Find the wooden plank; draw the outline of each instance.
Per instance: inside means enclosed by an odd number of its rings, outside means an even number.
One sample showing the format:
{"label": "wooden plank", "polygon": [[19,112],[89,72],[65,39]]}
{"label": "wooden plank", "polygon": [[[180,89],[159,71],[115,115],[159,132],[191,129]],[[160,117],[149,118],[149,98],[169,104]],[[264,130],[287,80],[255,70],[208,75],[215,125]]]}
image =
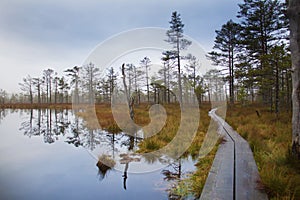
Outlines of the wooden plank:
{"label": "wooden plank", "polygon": [[260,180],[259,174],[256,163],[254,159],[253,154],[249,145],[247,141],[243,138],[235,131],[225,122],[224,126],[230,136],[234,138],[235,148],[235,191],[235,195],[236,199],[241,199],[245,200],[249,199],[255,199],[264,200],[268,199],[266,193],[259,189],[258,184]]}
{"label": "wooden plank", "polygon": [[226,138],[228,142],[221,144],[217,152],[211,168],[200,198],[201,200],[222,199],[233,199],[234,181],[234,144],[230,138]]}
{"label": "wooden plank", "polygon": [[219,123],[220,133],[224,135],[226,139],[226,143],[221,144],[217,152],[213,163],[200,198],[209,200],[212,199],[238,199],[245,200],[249,199],[262,200],[267,200],[268,198],[265,192],[261,191],[257,186],[260,179],[257,167],[250,147],[247,141],[240,136],[235,130],[220,117],[215,114],[216,110],[212,110],[210,113],[211,118]]}
{"label": "wooden plank", "polygon": [[251,150],[248,143],[245,141],[241,141],[243,142],[235,142],[236,148],[236,199],[260,199],[265,200],[263,199],[268,199],[266,193],[265,193],[258,188],[258,184],[260,180],[258,169]]}

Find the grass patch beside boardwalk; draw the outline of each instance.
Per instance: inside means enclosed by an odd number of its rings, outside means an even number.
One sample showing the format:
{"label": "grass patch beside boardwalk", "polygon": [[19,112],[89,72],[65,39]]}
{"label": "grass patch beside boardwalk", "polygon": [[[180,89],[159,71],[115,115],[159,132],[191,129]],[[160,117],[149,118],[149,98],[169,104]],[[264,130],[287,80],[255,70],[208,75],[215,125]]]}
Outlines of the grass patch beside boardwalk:
{"label": "grass patch beside boardwalk", "polygon": [[262,106],[256,105],[243,106],[235,105],[234,107],[227,110],[226,121],[243,137],[248,141],[253,152],[262,181],[263,182],[259,184],[264,187],[270,199],[300,199],[300,162],[292,156],[290,151],[291,147],[292,128],[291,123],[291,113],[282,111],[278,116]]}

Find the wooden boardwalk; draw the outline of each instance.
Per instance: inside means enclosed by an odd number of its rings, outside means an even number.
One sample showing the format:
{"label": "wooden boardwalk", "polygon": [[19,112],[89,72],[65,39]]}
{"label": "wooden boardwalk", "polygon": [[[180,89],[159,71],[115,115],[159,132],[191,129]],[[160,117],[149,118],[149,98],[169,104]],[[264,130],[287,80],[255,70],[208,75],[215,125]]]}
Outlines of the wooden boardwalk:
{"label": "wooden boardwalk", "polygon": [[213,200],[217,199],[232,200],[248,200],[246,199],[264,200],[268,199],[266,193],[258,189],[258,183],[260,179],[256,164],[251,150],[248,143],[236,132],[220,117],[215,114],[216,108],[210,112],[210,117],[218,123],[220,134],[223,135],[226,142],[220,145],[215,157],[214,161],[205,184],[200,199],[203,200]]}

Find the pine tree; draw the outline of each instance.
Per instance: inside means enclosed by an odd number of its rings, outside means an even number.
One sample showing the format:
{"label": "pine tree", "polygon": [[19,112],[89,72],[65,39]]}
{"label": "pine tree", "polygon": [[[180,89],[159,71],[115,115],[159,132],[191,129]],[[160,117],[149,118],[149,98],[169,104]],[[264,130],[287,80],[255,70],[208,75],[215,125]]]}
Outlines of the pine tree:
{"label": "pine tree", "polygon": [[108,72],[107,76],[108,80],[107,79],[109,91],[109,99],[111,103],[112,99],[113,92],[116,86],[117,75],[112,66],[109,70],[108,68]]}
{"label": "pine tree", "polygon": [[174,52],[175,58],[177,62],[178,81],[179,93],[179,102],[182,103],[182,90],[181,71],[181,60],[180,51],[186,49],[190,44],[191,46],[191,41],[188,40],[184,38],[183,33],[183,29],[184,25],[181,20],[180,13],[179,15],[176,11],[174,12],[173,12],[171,17],[171,21],[169,21],[170,25],[170,29],[165,33],[168,37],[167,42],[173,45]]}
{"label": "pine tree", "polygon": [[208,57],[210,59],[213,61],[213,64],[223,66],[228,68],[228,73],[229,91],[230,103],[234,104],[234,70],[235,62],[237,57],[236,52],[238,48],[239,38],[239,33],[241,29],[241,26],[231,20],[230,19],[227,23],[222,26],[221,30],[216,30],[217,35],[214,42],[215,42],[213,49],[219,50],[217,51],[213,51],[209,52]]}
{"label": "pine tree", "polygon": [[82,82],[84,89],[86,89],[88,99],[87,99],[90,104],[93,104],[95,100],[96,87],[99,75],[100,75],[99,68],[95,67],[95,65],[94,64],[90,62],[89,64],[83,66],[81,71],[82,73]]}
{"label": "pine tree", "polygon": [[73,99],[75,104],[79,103],[79,84],[80,80],[79,79],[79,75],[80,67],[76,66],[73,67],[73,68],[65,70],[64,72],[68,75],[67,76],[71,78],[70,83],[70,85],[74,87],[74,99]]}
{"label": "pine tree", "polygon": [[[197,75],[197,71],[198,71],[200,66],[199,61],[194,55],[190,54],[189,53],[186,57],[186,58],[188,62],[185,66],[187,74],[188,82],[189,82],[188,84],[192,86],[192,93],[195,93],[197,85],[197,83],[200,79],[200,77],[201,76]],[[196,98],[193,98],[193,103],[195,103]]]}
{"label": "pine tree", "polygon": [[141,67],[144,68],[145,68],[145,76],[146,80],[147,94],[147,99],[149,104],[150,100],[149,85],[149,73],[151,60],[147,57],[144,57],[140,62]]}
{"label": "pine tree", "polygon": [[265,74],[268,64],[263,58],[270,53],[270,49],[286,37],[286,23],[284,14],[285,4],[280,2],[279,0],[244,0],[243,4],[239,4],[240,11],[238,13],[237,17],[241,19],[242,30],[241,33],[241,43],[244,48],[244,55],[250,58],[248,61],[250,63],[254,73],[253,74],[262,95],[263,101],[266,103],[271,103],[270,88],[269,77]]}
{"label": "pine tree", "polygon": [[53,79],[52,75],[54,72],[54,70],[52,69],[46,69],[48,70],[44,70],[43,73],[44,82],[46,85],[46,95],[47,103],[52,103],[52,79]]}

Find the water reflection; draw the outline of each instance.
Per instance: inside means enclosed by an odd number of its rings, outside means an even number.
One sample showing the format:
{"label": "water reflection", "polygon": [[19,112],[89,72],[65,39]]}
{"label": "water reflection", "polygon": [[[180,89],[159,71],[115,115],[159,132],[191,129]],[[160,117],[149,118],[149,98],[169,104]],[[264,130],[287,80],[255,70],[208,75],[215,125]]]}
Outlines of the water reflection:
{"label": "water reflection", "polygon": [[[43,137],[43,141],[48,144],[52,144],[58,141],[62,141],[75,147],[83,147],[94,157],[98,171],[99,180],[103,181],[114,168],[117,164],[122,173],[119,178],[123,182],[122,186],[124,190],[128,189],[129,172],[130,168],[136,167],[136,163],[142,162],[147,163],[144,165],[151,165],[157,162],[165,164],[167,161],[152,154],[148,154],[143,157],[135,153],[141,138],[121,133],[111,133],[97,129],[93,130],[86,127],[85,122],[70,110],[31,109],[20,111],[20,114],[26,116],[21,124],[19,129],[29,138],[38,136]],[[188,160],[179,159],[161,171],[162,179],[172,187],[181,179],[183,173],[188,173],[182,170],[182,164]],[[176,195],[172,193],[170,188],[166,188],[169,192],[168,199],[177,199]],[[7,115],[5,110],[0,113],[0,120]],[[101,155],[97,154],[101,151]],[[116,164],[115,160],[119,160]]]}
{"label": "water reflection", "polygon": [[183,198],[179,195],[174,193],[173,190],[177,185],[181,178],[182,174],[182,160],[180,159],[178,159],[178,161],[171,164],[170,165],[168,169],[166,169],[162,170],[162,174],[164,175],[164,180],[165,180],[172,183],[170,188],[168,190],[169,192],[168,196],[169,200],[178,200]]}
{"label": "water reflection", "polygon": [[[126,190],[126,181],[128,177],[128,170],[130,162],[138,162],[141,160],[134,154],[121,153],[123,152],[132,151],[136,148],[140,139],[136,137],[120,133],[119,134],[106,132],[102,130],[94,129],[96,130],[89,129],[85,126],[85,122],[69,110],[34,109],[29,110],[25,110],[20,114],[27,116],[20,126],[19,130],[23,132],[23,134],[30,138],[32,137],[39,136],[43,137],[45,143],[52,144],[59,140],[61,140],[76,147],[83,147],[88,150],[90,154],[97,159],[98,174],[100,180],[104,179],[109,171],[114,167],[115,163],[113,164],[106,158],[112,157],[111,161],[118,155],[120,158],[120,164],[124,165],[123,180],[123,186]],[[98,158],[94,156],[93,151],[99,147],[105,150],[106,154],[104,154]],[[4,116],[5,112],[1,115]]]}
{"label": "water reflection", "polygon": [[84,122],[81,120],[69,110],[65,110],[37,109],[26,110],[28,116],[21,124],[19,130],[23,131],[24,135],[30,137],[37,136],[41,136],[44,138],[44,142],[49,144],[53,143],[61,138],[67,143],[72,144],[76,147],[82,146],[92,151],[100,144],[102,132],[99,130],[89,130],[84,126]]}
{"label": "water reflection", "polygon": [[8,113],[8,110],[1,108],[0,109],[0,125],[2,121],[7,115]]}
{"label": "water reflection", "polygon": [[60,111],[47,109],[41,110],[42,109],[37,110],[31,109],[32,110],[27,110],[28,118],[29,119],[27,119],[21,123],[19,131],[23,131],[24,135],[29,136],[27,137],[38,136],[43,136],[44,140],[45,143],[49,143],[49,144],[53,143],[58,140],[60,135],[64,136],[65,135],[70,124],[69,117],[69,112],[67,111]]}

